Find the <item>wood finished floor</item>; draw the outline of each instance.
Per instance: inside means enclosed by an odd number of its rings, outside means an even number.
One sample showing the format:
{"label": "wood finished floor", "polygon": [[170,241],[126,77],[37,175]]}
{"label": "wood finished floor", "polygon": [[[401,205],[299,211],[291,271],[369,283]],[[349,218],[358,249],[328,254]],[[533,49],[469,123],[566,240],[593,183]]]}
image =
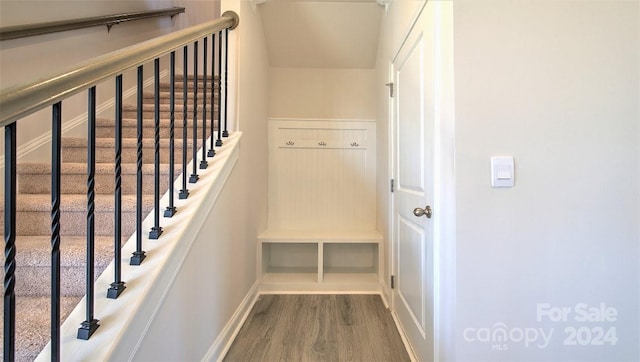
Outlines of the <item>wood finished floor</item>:
{"label": "wood finished floor", "polygon": [[409,357],[391,316],[378,295],[262,295],[256,303],[223,361],[394,361],[410,361]]}

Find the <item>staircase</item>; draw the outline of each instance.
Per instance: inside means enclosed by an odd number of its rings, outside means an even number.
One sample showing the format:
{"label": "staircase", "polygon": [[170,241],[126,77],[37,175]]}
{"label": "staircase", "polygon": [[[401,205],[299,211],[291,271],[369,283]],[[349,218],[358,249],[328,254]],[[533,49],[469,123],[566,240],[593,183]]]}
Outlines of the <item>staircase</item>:
{"label": "staircase", "polygon": [[[49,163],[18,163],[16,286],[16,361],[33,361],[50,339],[51,201],[51,171]],[[61,248],[61,321],[65,319],[85,294],[87,189],[86,138],[62,138]],[[114,239],[114,188],[115,160],[114,119],[96,119],[95,228],[95,274],[97,278],[113,259]],[[123,109],[122,174],[122,241],[123,245],[135,231],[136,205],[137,105],[125,105]],[[144,93],[143,169],[143,211],[145,215],[152,211],[154,196],[154,93]],[[168,83],[161,85],[160,195],[165,194],[169,184],[169,145],[170,89]],[[183,82],[175,81],[175,176],[181,177],[182,168]],[[193,94],[189,92],[187,110],[188,120],[187,161],[192,157]],[[202,81],[200,81],[198,99],[198,148],[202,146]],[[210,90],[207,96],[207,133],[211,119]],[[130,255],[123,255],[123,263],[128,263]],[[217,110],[217,92],[213,107]],[[4,278],[4,254],[1,273]],[[192,89],[193,80],[187,86]],[[182,75],[175,78],[182,80]]]}

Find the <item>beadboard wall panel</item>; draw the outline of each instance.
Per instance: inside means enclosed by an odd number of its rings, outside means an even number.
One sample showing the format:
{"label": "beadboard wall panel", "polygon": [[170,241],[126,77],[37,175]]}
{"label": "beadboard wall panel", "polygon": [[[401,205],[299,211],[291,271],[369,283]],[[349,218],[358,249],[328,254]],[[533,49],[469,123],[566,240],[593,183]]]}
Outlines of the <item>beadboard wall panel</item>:
{"label": "beadboard wall panel", "polygon": [[270,142],[269,189],[269,230],[312,232],[329,230],[334,231],[359,231],[376,230],[375,217],[376,208],[375,195],[375,122],[356,120],[307,120],[273,119],[269,121]]}

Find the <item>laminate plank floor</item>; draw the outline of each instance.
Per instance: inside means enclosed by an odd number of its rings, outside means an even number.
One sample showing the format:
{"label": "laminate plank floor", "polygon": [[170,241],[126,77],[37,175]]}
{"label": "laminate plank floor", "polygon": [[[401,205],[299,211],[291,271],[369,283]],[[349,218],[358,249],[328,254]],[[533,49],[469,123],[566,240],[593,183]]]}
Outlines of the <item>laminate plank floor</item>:
{"label": "laminate plank floor", "polygon": [[262,295],[256,303],[223,361],[409,361],[409,357],[389,311],[385,307],[379,295]]}

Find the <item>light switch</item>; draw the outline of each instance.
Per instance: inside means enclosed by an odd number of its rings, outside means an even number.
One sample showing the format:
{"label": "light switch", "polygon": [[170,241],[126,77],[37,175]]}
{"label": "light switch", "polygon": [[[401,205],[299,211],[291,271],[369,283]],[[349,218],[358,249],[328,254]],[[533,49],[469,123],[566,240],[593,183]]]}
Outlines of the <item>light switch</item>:
{"label": "light switch", "polygon": [[491,157],[491,187],[512,187],[514,184],[515,175],[514,172],[514,162],[513,157]]}

